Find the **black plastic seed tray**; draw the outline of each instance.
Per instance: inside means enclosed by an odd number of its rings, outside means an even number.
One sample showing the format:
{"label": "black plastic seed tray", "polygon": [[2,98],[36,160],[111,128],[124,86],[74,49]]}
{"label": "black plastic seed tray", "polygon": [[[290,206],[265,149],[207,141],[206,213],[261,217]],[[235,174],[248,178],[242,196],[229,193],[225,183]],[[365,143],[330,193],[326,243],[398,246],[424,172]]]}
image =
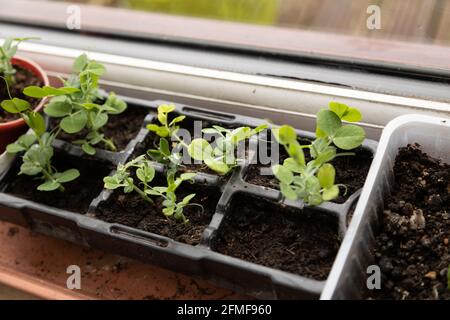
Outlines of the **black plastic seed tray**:
{"label": "black plastic seed tray", "polygon": [[[359,195],[359,191],[350,196],[344,204],[326,203],[313,208],[305,206],[300,202],[291,202],[283,200],[280,191],[250,184],[243,180],[250,161],[243,161],[229,176],[223,177],[208,173],[198,173],[193,184],[215,189],[219,197],[215,212],[198,245],[194,246],[175,241],[169,238],[116,223],[108,223],[96,218],[98,207],[112,196],[112,191],[102,190],[90,200],[89,209],[81,214],[44,205],[5,193],[15,174],[18,165],[14,163],[0,178],[0,219],[28,227],[36,231],[87,246],[131,257],[189,275],[209,280],[217,284],[258,298],[281,299],[318,298],[325,284],[324,280],[320,281],[295,274],[267,267],[224,255],[215,251],[216,241],[233,208],[232,204],[235,198],[243,195],[269,202],[275,205],[296,210],[315,219],[315,215],[328,217],[336,225],[335,232],[342,239],[347,229],[347,215],[352,205]],[[142,124],[142,129],[123,151],[118,152],[100,151],[93,157],[89,157],[89,161],[97,161],[112,174],[117,164],[126,162],[132,157],[136,148],[151,134],[145,129],[145,125],[155,119],[157,106],[168,102],[160,101],[149,102],[132,98],[122,97],[128,104],[129,108],[140,107],[148,108],[149,113]],[[245,125],[254,127],[267,122],[261,119],[240,116],[183,105],[176,105],[176,112],[187,116],[187,119],[196,119],[223,126],[234,127]],[[55,148],[74,157],[87,159],[79,147],[63,141],[56,141]],[[375,153],[377,143],[367,139],[362,147]],[[308,138],[314,137],[313,133],[298,131],[300,136]],[[158,172],[163,172],[164,166],[155,163]]]}

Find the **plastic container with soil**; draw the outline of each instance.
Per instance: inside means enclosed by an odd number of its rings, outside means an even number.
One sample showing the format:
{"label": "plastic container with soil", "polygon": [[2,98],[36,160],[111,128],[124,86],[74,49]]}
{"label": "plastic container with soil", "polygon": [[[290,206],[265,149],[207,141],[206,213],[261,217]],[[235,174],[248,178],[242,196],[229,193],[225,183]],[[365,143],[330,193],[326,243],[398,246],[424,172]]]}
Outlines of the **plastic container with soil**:
{"label": "plastic container with soil", "polygon": [[[329,280],[321,297],[323,299],[450,299],[450,293],[447,288],[447,272],[450,262],[449,240],[450,236],[450,188],[450,119],[439,118],[420,115],[405,115],[392,120],[384,129],[377,152],[345,238],[332,269]],[[367,268],[372,265],[379,266],[381,273],[381,289],[367,289]]]}
{"label": "plastic container with soil", "polygon": [[[193,185],[186,182],[180,188],[180,194],[196,193],[195,202],[202,204],[204,210],[189,209],[186,213],[187,218],[192,222],[188,225],[178,224],[166,220],[161,213],[160,201],[150,206],[131,193],[126,195],[118,191],[104,190],[100,187],[89,191],[89,196],[85,196],[83,208],[75,208],[66,203],[55,203],[53,198],[41,200],[26,194],[18,198],[15,186],[20,179],[13,180],[15,165],[0,180],[3,192],[0,196],[0,218],[30,227],[34,230],[93,247],[132,257],[196,277],[200,277],[231,289],[261,298],[319,298],[335,256],[346,231],[347,212],[359,195],[357,190],[342,204],[324,203],[317,207],[309,207],[300,202],[283,201],[280,191],[246,183],[243,178],[252,157],[247,151],[248,158],[226,176],[219,176],[200,165],[184,168],[185,172],[199,170]],[[148,102],[124,98],[131,108],[146,107],[150,111],[136,136],[123,151],[116,153],[99,151],[94,157],[86,157],[80,149],[69,142],[57,141],[58,157],[72,157],[80,165],[87,161],[97,175],[108,175],[108,171],[119,163],[123,163],[155,146],[155,136],[144,127],[147,123],[155,121],[157,106],[166,102],[162,101]],[[255,127],[266,122],[265,120],[229,114],[176,104],[175,114],[187,115],[182,128],[192,132],[193,120],[207,121],[209,126],[213,124],[231,128],[242,126]],[[259,236],[258,244],[279,260],[268,259],[265,250],[259,250],[255,260],[251,252],[255,246],[249,240],[252,232]],[[376,147],[376,142],[367,140],[362,148],[373,153]],[[164,166],[156,163],[157,179],[164,179]],[[275,236],[276,242],[262,235],[267,229]],[[242,236],[242,230],[247,231],[246,242],[236,243]],[[276,225],[267,208],[279,218]],[[302,132],[302,137],[313,138],[313,133]],[[261,212],[253,217],[250,213],[259,208]],[[237,212],[246,214],[237,217]],[[272,244],[264,244],[268,239]]]}

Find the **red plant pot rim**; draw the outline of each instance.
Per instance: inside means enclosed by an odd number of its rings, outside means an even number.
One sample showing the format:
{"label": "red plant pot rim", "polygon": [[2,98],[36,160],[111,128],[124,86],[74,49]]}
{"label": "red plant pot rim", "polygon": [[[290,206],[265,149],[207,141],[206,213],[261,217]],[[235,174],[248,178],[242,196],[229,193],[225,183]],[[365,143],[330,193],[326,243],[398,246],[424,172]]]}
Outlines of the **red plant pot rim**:
{"label": "red plant pot rim", "polygon": [[[48,77],[45,71],[36,63],[31,60],[17,56],[12,57],[12,64],[15,65],[20,66],[26,69],[31,72],[36,76],[40,78],[43,82],[44,86],[48,86],[50,85]],[[0,130],[5,129],[11,129],[27,125],[23,119],[17,119],[15,120],[3,123],[0,123]],[[46,98],[43,98],[33,111],[37,112],[42,110],[46,101]]]}

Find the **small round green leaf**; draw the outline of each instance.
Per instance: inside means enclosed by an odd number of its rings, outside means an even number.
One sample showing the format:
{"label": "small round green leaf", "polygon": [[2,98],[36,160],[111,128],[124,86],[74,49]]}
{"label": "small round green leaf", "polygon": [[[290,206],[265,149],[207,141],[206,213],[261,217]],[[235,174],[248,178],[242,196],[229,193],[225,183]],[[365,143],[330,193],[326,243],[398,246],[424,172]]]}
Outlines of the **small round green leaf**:
{"label": "small round green leaf", "polygon": [[362,120],[362,115],[358,109],[349,107],[347,111],[342,118],[342,120],[350,122],[358,122]]}
{"label": "small round green leaf", "polygon": [[336,199],[339,195],[339,187],[336,185],[334,185],[329,188],[324,190],[322,194],[322,196],[323,200],[328,201],[330,201]]}
{"label": "small round green leaf", "polygon": [[329,105],[330,110],[334,112],[338,117],[342,119],[342,118],[349,108],[348,106],[342,103],[336,102],[330,102]]}
{"label": "small round green leaf", "polygon": [[86,54],[82,54],[76,58],[73,64],[72,69],[75,73],[79,73],[85,68],[88,63],[88,58]]}
{"label": "small round green leaf", "polygon": [[159,106],[158,107],[158,113],[166,113],[166,114],[175,110],[175,106],[173,105],[164,104]]}
{"label": "small round green leaf", "polygon": [[118,180],[116,176],[107,176],[109,177],[104,177],[103,181],[104,183],[104,187],[107,189],[112,190],[116,189],[121,186],[121,184],[119,180]]}
{"label": "small round green leaf", "polygon": [[44,113],[51,117],[63,117],[71,113],[72,109],[72,105],[70,102],[66,101],[57,101],[59,100],[54,101],[52,100],[44,109]]}
{"label": "small round green leaf", "polygon": [[297,200],[298,197],[297,194],[293,188],[289,185],[282,182],[281,184],[280,182],[280,190],[285,198],[289,200],[293,200],[293,201]]}
{"label": "small round green leaf", "polygon": [[91,145],[87,143],[83,143],[81,147],[84,152],[89,155],[95,155],[96,151],[96,149]]}
{"label": "small round green leaf", "polygon": [[332,137],[341,126],[341,121],[337,114],[330,110],[322,109],[324,110],[319,111],[317,115],[317,127],[327,135]]}
{"label": "small round green leaf", "polygon": [[272,168],[272,170],[277,179],[284,183],[288,185],[292,183],[294,177],[292,171],[287,168],[287,167],[280,165],[274,165]]}
{"label": "small round green leaf", "polygon": [[282,125],[278,130],[276,137],[280,144],[284,144],[283,145],[292,143],[296,141],[297,137],[297,135],[294,128],[290,126],[286,125]]}
{"label": "small round green leaf", "polygon": [[29,112],[31,113],[24,114],[23,117],[28,126],[34,131],[37,136],[41,136],[46,130],[45,120],[43,116],[39,113],[35,112]]}
{"label": "small round green leaf", "polygon": [[355,148],[361,145],[365,138],[365,131],[361,127],[353,125],[347,125],[340,128],[335,134],[333,139],[333,143],[339,148],[345,150],[350,150]]}
{"label": "small round green leaf", "polygon": [[325,163],[327,164],[322,165],[319,170],[318,173],[318,177],[321,187],[326,189],[331,187],[334,185],[335,179],[335,173],[336,175],[335,169],[332,164]]}
{"label": "small round green leaf", "polygon": [[213,151],[212,147],[211,146],[205,139],[198,138],[193,140],[192,141],[188,148],[188,152],[191,157],[196,160],[203,161],[212,157]]}
{"label": "small round green leaf", "polygon": [[70,115],[63,118],[61,122],[60,121],[60,126],[65,132],[70,134],[75,133],[80,131],[86,126],[87,122],[87,114],[86,112],[82,110]]}

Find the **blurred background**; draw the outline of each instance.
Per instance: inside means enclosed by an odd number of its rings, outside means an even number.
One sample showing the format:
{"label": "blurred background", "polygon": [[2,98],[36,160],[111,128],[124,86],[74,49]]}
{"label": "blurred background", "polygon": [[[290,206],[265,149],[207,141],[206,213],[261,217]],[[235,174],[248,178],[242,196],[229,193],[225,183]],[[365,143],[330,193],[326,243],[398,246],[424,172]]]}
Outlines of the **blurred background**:
{"label": "blurred background", "polygon": [[[441,45],[450,45],[450,0],[304,0],[70,0],[74,2],[152,12],[238,22],[250,24],[268,25],[305,30],[310,30],[366,37],[372,37],[422,43],[431,43]],[[366,21],[369,16],[366,9],[371,5],[379,5],[381,16],[381,30],[371,30],[366,27]],[[60,2],[65,0],[52,0]]]}

